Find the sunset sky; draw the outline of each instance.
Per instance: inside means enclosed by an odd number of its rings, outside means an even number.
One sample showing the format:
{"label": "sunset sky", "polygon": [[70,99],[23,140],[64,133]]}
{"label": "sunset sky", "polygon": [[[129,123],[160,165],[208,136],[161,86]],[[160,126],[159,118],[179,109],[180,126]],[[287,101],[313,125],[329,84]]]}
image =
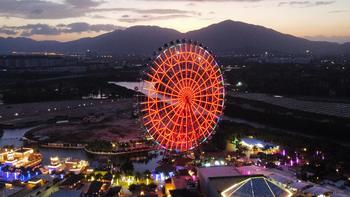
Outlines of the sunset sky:
{"label": "sunset sky", "polygon": [[286,33],[315,40],[325,40],[341,42],[350,41],[350,0],[0,0],[0,37],[15,37],[19,36],[28,37],[38,40],[55,40],[66,41],[88,36],[94,36],[117,29],[121,29],[136,25],[155,25],[175,29],[182,32],[198,29],[227,19],[260,25]]}

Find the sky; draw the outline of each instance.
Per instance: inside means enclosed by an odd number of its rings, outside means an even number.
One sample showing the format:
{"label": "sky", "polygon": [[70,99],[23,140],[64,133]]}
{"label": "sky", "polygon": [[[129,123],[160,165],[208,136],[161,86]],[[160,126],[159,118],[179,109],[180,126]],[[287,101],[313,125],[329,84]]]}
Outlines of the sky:
{"label": "sky", "polygon": [[339,42],[345,42],[350,41],[350,0],[0,0],[0,37],[26,37],[38,40],[52,40],[67,41],[85,37],[91,37],[115,30],[137,25],[152,25],[175,29],[181,32],[185,32],[202,28],[228,19],[252,24],[261,25],[285,33],[313,40],[323,40]]}

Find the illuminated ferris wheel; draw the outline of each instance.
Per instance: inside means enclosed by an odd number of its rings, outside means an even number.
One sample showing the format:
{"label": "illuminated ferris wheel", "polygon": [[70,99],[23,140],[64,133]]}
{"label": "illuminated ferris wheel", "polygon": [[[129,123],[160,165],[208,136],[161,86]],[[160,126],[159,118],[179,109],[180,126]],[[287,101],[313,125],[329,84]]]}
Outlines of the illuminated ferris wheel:
{"label": "illuminated ferris wheel", "polygon": [[186,151],[194,148],[211,136],[217,125],[223,110],[225,92],[224,91],[224,81],[219,67],[213,55],[200,44],[194,42],[183,40],[177,40],[176,42],[172,42],[159,49],[160,53],[157,54],[150,64],[145,74],[143,92],[145,93],[145,97],[141,103],[141,111],[143,123],[146,130],[159,145],[168,150]]}

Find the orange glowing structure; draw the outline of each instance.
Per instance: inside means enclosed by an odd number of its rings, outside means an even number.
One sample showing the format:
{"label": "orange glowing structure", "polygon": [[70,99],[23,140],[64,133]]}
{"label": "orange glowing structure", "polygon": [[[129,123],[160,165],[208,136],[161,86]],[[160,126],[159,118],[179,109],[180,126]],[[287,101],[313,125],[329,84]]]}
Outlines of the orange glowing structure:
{"label": "orange glowing structure", "polygon": [[170,150],[184,151],[192,149],[196,147],[207,139],[213,132],[222,114],[224,102],[224,81],[219,67],[213,55],[201,45],[196,43],[178,40],[176,43],[172,43],[160,49],[161,52],[154,58],[146,73],[145,78],[144,91],[146,95],[144,100],[141,104],[141,109],[144,126],[148,132],[156,142],[164,148]]}

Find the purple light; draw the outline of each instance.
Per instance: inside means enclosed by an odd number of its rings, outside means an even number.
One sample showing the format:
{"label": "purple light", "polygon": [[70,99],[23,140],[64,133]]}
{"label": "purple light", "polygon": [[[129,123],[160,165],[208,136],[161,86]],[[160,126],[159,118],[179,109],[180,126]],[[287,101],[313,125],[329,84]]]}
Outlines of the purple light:
{"label": "purple light", "polygon": [[300,158],[296,157],[296,163],[299,164],[299,159]]}
{"label": "purple light", "polygon": [[286,156],[286,152],[283,148],[282,155],[285,156]]}
{"label": "purple light", "polygon": [[290,165],[293,166],[294,164],[293,160],[290,160]]}

